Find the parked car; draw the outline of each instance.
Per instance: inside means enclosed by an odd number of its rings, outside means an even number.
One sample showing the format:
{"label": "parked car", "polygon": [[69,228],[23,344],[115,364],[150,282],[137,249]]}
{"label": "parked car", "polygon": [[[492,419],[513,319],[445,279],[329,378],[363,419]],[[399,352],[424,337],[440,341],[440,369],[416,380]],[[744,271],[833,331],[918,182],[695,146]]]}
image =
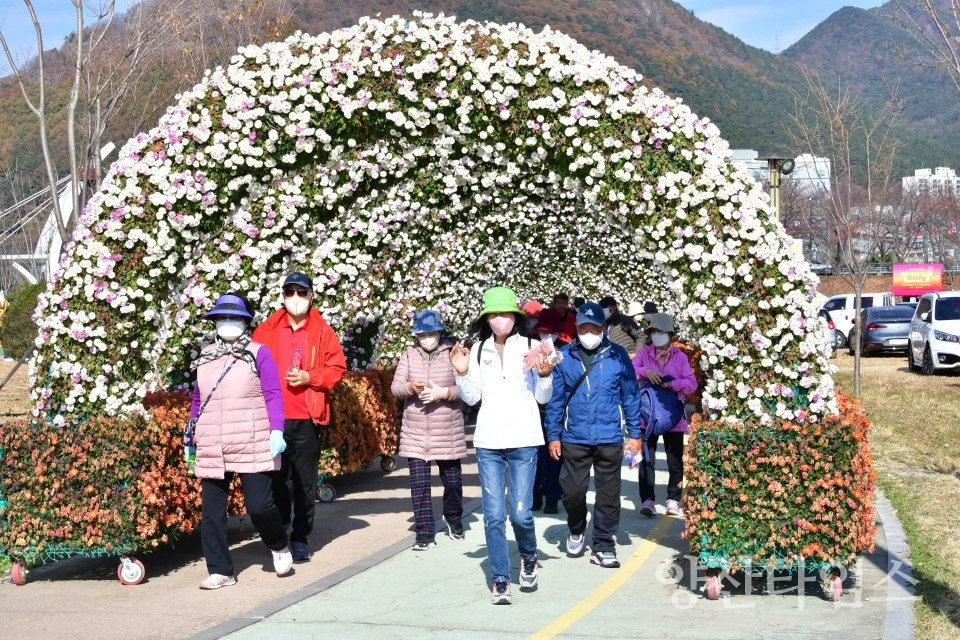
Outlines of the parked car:
{"label": "parked car", "polygon": [[[837,349],[844,348],[848,343],[848,338],[854,325],[855,301],[855,294],[843,294],[829,298],[823,308],[829,312],[836,326],[837,336]],[[895,302],[893,294],[888,292],[886,293],[866,293],[862,294],[861,308],[870,308],[876,306],[893,306]]]}
{"label": "parked car", "polygon": [[834,268],[830,265],[817,262],[811,262],[810,265],[811,272],[817,275],[834,275]]}
{"label": "parked car", "polygon": [[908,307],[914,310],[916,309],[919,303],[919,302],[915,301],[913,302],[905,301],[907,302],[903,302],[897,303],[896,307],[897,306],[901,306]]}
{"label": "parked car", "polygon": [[838,346],[837,348],[836,327],[829,312],[822,308],[818,313],[818,318],[824,325],[833,348],[831,354],[831,358],[836,357]]}
{"label": "parked car", "polygon": [[960,292],[941,292],[922,295],[912,320],[907,357],[910,370],[919,370],[928,375],[932,375],[938,371],[960,369]]}
{"label": "parked car", "polygon": [[[907,352],[914,310],[906,306],[881,306],[862,309],[861,325],[864,329],[861,341],[861,353],[866,356],[880,353],[899,352]],[[856,342],[856,332],[853,328],[848,345],[849,354],[853,355]]]}

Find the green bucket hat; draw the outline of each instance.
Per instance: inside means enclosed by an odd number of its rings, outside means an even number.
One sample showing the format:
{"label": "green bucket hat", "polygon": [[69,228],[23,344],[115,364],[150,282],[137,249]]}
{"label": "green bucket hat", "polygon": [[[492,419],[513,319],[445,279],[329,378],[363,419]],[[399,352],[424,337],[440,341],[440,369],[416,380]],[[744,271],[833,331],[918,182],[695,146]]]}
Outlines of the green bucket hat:
{"label": "green bucket hat", "polygon": [[484,294],[484,306],[480,316],[492,313],[523,313],[518,305],[515,292],[511,289],[506,287],[494,287],[487,290]]}

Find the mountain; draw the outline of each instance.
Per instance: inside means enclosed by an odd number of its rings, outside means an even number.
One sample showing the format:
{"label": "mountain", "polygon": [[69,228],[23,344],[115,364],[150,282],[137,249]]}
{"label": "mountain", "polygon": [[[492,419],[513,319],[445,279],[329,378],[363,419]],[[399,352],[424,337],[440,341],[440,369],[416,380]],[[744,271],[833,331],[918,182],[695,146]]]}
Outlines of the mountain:
{"label": "mountain", "polygon": [[[782,124],[795,107],[790,88],[803,89],[800,64],[819,71],[826,82],[838,77],[876,109],[886,97],[883,80],[900,78],[908,116],[902,133],[907,145],[901,157],[900,170],[906,173],[919,166],[944,163],[960,168],[960,134],[957,115],[960,94],[941,70],[919,69],[900,60],[881,43],[909,44],[909,34],[875,12],[846,8],[837,12],[780,56],[749,46],[731,34],[701,20],[672,0],[399,0],[302,0],[295,13],[295,27],[315,34],[353,24],[362,16],[411,14],[414,9],[466,19],[520,22],[537,30],[548,24],[565,32],[592,49],[600,50],[643,74],[646,82],[684,100],[699,115],[711,118],[734,147],[792,154]],[[36,129],[14,86],[0,81],[0,171],[16,158],[20,167],[40,174],[39,148],[28,135]],[[119,118],[110,132],[111,139],[121,142],[134,133],[132,119]],[[170,103],[174,97],[158,91],[163,103]]]}
{"label": "mountain", "polygon": [[848,87],[868,104],[878,107],[889,97],[888,87],[899,83],[899,96],[903,101],[905,127],[917,140],[930,139],[941,142],[921,158],[924,165],[947,164],[957,167],[954,150],[960,145],[960,93],[946,72],[939,68],[919,66],[904,59],[899,53],[904,51],[913,59],[921,59],[922,53],[909,33],[891,19],[896,10],[893,2],[876,9],[868,10],[844,6],[781,54],[784,58],[818,72],[824,81],[839,82]]}

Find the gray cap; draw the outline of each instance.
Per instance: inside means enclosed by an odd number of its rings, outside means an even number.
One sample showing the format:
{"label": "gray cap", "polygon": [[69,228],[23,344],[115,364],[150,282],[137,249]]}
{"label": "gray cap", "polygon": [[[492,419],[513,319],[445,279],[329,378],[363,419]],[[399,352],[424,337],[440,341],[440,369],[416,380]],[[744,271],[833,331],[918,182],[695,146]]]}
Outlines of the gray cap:
{"label": "gray cap", "polygon": [[651,315],[647,329],[648,331],[654,329],[670,333],[674,333],[675,331],[673,319],[669,314],[661,313],[656,313]]}

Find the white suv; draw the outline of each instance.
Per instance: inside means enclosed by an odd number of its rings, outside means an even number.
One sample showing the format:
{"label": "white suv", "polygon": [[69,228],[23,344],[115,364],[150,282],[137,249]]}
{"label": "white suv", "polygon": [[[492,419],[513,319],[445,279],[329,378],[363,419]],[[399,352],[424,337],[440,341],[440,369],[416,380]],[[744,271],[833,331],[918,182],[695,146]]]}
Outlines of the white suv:
{"label": "white suv", "polygon": [[921,370],[928,375],[933,375],[936,371],[960,369],[960,292],[950,292],[930,293],[921,297],[911,323],[908,352],[908,365],[911,370]]}

